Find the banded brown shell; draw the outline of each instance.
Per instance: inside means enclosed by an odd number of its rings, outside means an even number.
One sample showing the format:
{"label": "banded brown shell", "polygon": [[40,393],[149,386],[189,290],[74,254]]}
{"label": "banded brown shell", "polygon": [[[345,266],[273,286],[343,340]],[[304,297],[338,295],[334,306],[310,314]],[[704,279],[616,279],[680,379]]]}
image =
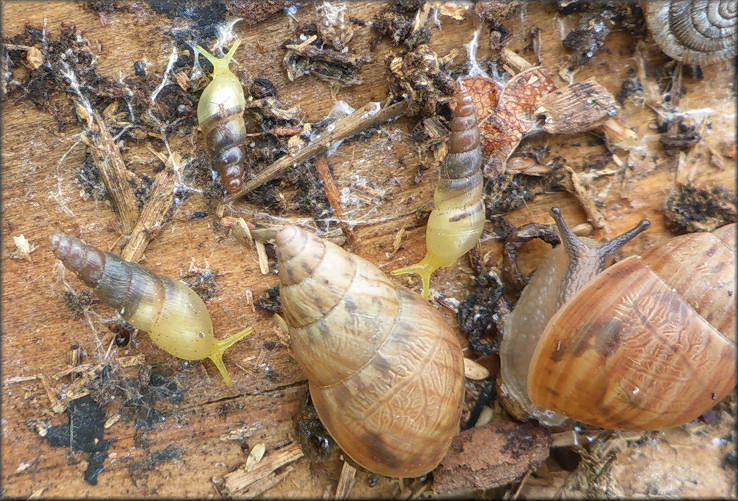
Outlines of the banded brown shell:
{"label": "banded brown shell", "polygon": [[[698,233],[673,238],[637,256],[631,256],[600,272],[603,244],[599,248],[579,243],[558,214],[555,218],[566,251],[552,252],[535,273],[505,325],[506,346],[501,348],[504,385],[511,388],[520,387],[518,370],[526,373],[522,383],[527,395],[511,395],[530,411],[542,422],[551,425],[560,424],[562,415],[592,425],[611,429],[650,430],[678,426],[703,414],[728,394],[736,385],[735,302],[735,224],[724,227],[713,233]],[[530,323],[537,308],[545,312],[534,328]],[[520,355],[512,366],[510,357],[527,351],[529,359]],[[582,267],[591,269],[586,274],[576,273]],[[572,251],[571,246],[587,248]]]}
{"label": "banded brown shell", "polygon": [[393,477],[416,477],[429,472],[441,461],[458,429],[464,390],[463,358],[456,334],[443,317],[419,296],[393,282],[371,263],[295,226],[287,225],[275,235],[283,312],[289,331],[293,355],[308,377],[311,396],[320,419],[341,448],[358,464],[374,472]]}
{"label": "banded brown shell", "polygon": [[187,360],[210,358],[219,370],[227,385],[231,385],[232,381],[222,360],[224,351],[238,341],[252,332],[253,328],[248,328],[223,340],[215,340],[210,316],[202,299],[184,283],[155,273],[140,264],[128,262],[113,254],[96,248],[76,238],[62,234],[53,234],[50,239],[52,251],[65,267],[75,273],[95,294],[104,303],[117,310],[121,317],[134,327],[148,333],[154,343],[162,349],[175,356]]}
{"label": "banded brown shell", "polygon": [[422,260],[415,264],[392,271],[392,275],[415,273],[421,277],[423,286],[422,293],[424,298],[428,299],[431,275],[439,268],[451,266],[462,256],[475,246],[482,234],[485,222],[485,208],[482,200],[483,180],[481,169],[482,155],[474,103],[471,95],[462,86],[457,92],[453,107],[454,117],[451,122],[451,133],[449,139],[448,153],[443,163],[434,196],[434,208],[429,217],[426,229],[426,254]]}
{"label": "banded brown shell", "polygon": [[231,195],[238,193],[243,185],[243,164],[245,155],[243,148],[246,132],[243,114],[245,107],[245,98],[243,89],[239,80],[229,69],[230,62],[241,40],[237,40],[223,58],[217,58],[197,45],[196,49],[213,64],[213,78],[203,92],[198,103],[198,121],[205,137],[207,147],[213,157],[216,169],[227,192]]}

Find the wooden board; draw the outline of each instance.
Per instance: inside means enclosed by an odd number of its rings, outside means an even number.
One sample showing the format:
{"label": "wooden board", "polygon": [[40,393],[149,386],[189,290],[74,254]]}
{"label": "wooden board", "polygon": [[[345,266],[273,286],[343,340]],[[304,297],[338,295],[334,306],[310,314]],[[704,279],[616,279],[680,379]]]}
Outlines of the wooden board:
{"label": "wooden board", "polygon": [[[155,347],[144,333],[138,333],[124,349],[111,344],[113,335],[101,322],[116,319],[114,310],[94,302],[80,318],[73,318],[63,299],[65,291],[84,292],[84,286],[56,262],[47,244],[50,233],[64,231],[106,250],[114,248],[121,234],[111,203],[83,197],[76,177],[88,150],[80,138],[83,126],[71,116],[62,131],[51,112],[15,95],[3,102],[3,198],[2,317],[3,390],[2,491],[5,496],[25,497],[35,493],[50,497],[210,496],[219,494],[212,481],[242,465],[247,460],[240,441],[220,438],[235,434],[251,447],[264,442],[268,454],[294,440],[291,420],[307,383],[276,334],[270,315],[254,308],[253,303],[278,282],[276,274],[261,275],[254,250],[242,247],[219,223],[214,203],[196,191],[177,204],[171,218],[146,249],[142,263],[164,276],[180,277],[192,269],[217,272],[215,295],[207,303],[217,336],[224,337],[251,324],[256,332],[225,355],[235,385],[225,387],[212,364],[180,361]],[[328,160],[339,191],[357,195],[358,204],[345,207],[360,245],[355,252],[387,271],[420,260],[425,250],[424,227],[415,214],[430,207],[437,176],[434,169],[425,170],[414,185],[419,162],[429,163],[430,155],[420,151],[410,136],[415,120],[403,117],[365,140],[345,142]],[[74,25],[93,50],[99,74],[116,80],[133,75],[135,61],[146,60],[149,70],[162,79],[173,47],[172,33],[195,22],[155,13],[142,3],[100,15],[77,3],[4,2],[4,38],[21,34],[26,24],[45,31],[47,37],[58,37],[63,24]],[[367,26],[353,25],[352,53],[372,55],[360,73],[363,84],[336,90],[311,75],[289,82],[283,67],[283,41],[292,40],[294,24],[318,18],[314,5],[302,5],[291,18],[282,11],[255,26],[235,25],[233,33],[244,41],[234,65],[247,74],[246,88],[256,77],[272,80],[284,104],[299,105],[305,122],[319,123],[340,99],[357,109],[370,101],[385,102],[388,91],[384,57],[400,50],[384,37],[373,51],[368,46],[374,35]],[[68,422],[68,415],[54,412],[39,375],[52,376],[68,367],[70,346],[77,344],[88,354],[84,362],[96,364],[108,353],[113,359],[143,354],[144,362],[129,368],[117,367],[110,376],[94,382],[107,418],[119,413],[124,417],[103,432],[112,442],[95,486],[83,480],[89,453],[51,447],[36,430]],[[595,179],[594,187],[604,194],[600,208],[608,224],[596,237],[608,239],[648,217],[653,227],[626,248],[631,254],[670,236],[662,212],[664,201],[674,186],[677,160],[666,156],[658,143],[653,110],[629,103],[621,114],[636,132],[651,164],[644,174],[623,185],[622,174]],[[735,151],[734,65],[726,63],[704,68],[704,79],[685,79],[686,91],[679,107],[711,122],[703,141],[718,151]],[[560,38],[574,26],[575,18],[558,16],[552,6],[534,3],[505,23],[513,35],[509,46],[531,62],[535,56],[527,47],[531,29],[540,28],[542,62],[555,74],[567,65]],[[644,43],[649,69],[668,62],[648,36],[639,41],[626,31],[615,31],[608,37],[605,47],[573,76],[579,82],[593,76],[614,95],[636,69],[635,43]],[[150,138],[140,143],[124,140],[123,160],[138,174],[154,174],[161,165],[152,152],[176,151],[184,160],[185,169],[204,155],[196,128],[169,134],[166,143]],[[303,457],[284,481],[267,494],[321,496],[335,488],[341,466],[337,460],[315,471]],[[617,169],[605,147],[590,134],[550,138],[550,155],[560,155],[576,172],[584,172],[604,158],[606,169]],[[458,70],[467,61],[463,45],[469,42],[479,21],[470,11],[461,21],[441,16],[439,27],[430,22],[433,49],[441,56],[460,50],[450,67]],[[574,195],[558,192],[544,194],[505,216],[514,225],[530,222],[549,223],[548,208],[557,204],[572,225],[585,221],[585,215]],[[456,326],[455,312],[438,304],[464,300],[473,277],[467,258],[435,274],[432,284],[436,307]],[[700,159],[695,184],[701,188],[722,184],[735,194],[735,158],[727,158],[726,169],[715,168],[706,152]],[[360,472],[351,495],[388,496],[399,493],[398,483],[386,478],[370,489]],[[378,2],[349,2],[345,16],[368,21],[386,5]],[[224,215],[251,219],[268,211],[240,199],[225,206]],[[282,220],[308,221],[290,201],[295,189],[286,186]],[[523,255],[525,270],[531,270],[546,252],[546,245],[531,245]],[[30,261],[16,258],[13,238],[23,234],[34,248]],[[487,236],[481,246],[491,265],[499,265],[501,243]],[[71,110],[72,96],[57,90],[53,100]],[[150,373],[157,373],[167,388],[151,392]],[[401,250],[391,255],[395,235],[406,228]],[[477,56],[483,62],[492,52],[484,41]],[[63,391],[69,376],[53,383],[53,391]],[[404,277],[399,281],[419,290],[418,280]],[[478,385],[470,382],[466,386],[478,393]],[[207,217],[191,218],[203,210]]]}

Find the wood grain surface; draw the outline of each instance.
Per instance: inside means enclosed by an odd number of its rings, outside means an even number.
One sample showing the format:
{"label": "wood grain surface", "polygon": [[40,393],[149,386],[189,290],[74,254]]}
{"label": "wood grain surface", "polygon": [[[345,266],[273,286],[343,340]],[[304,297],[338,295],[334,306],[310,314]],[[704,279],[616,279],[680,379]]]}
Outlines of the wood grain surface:
{"label": "wood grain surface", "polygon": [[[104,322],[117,318],[113,310],[95,301],[74,319],[64,300],[65,291],[85,292],[83,284],[56,262],[47,244],[51,232],[67,232],[105,250],[114,249],[122,233],[111,203],[83,196],[76,174],[86,157],[82,121],[60,131],[51,109],[40,109],[28,100],[14,97],[2,102],[2,367],[3,389],[2,452],[2,492],[3,496],[96,497],[218,497],[217,479],[243,465],[247,456],[240,445],[266,444],[266,458],[294,440],[292,419],[307,382],[277,334],[271,315],[255,308],[253,303],[279,282],[276,273],[260,274],[256,251],[244,247],[221,225],[215,204],[198,191],[177,202],[171,218],[147,246],[140,262],[158,273],[178,278],[193,270],[217,272],[215,295],[207,302],[217,338],[228,336],[251,324],[256,332],[226,352],[225,360],[235,384],[227,388],[210,362],[184,362],[155,347],[145,333],[137,333],[126,347],[118,348]],[[438,171],[425,169],[414,184],[420,162],[429,165],[431,154],[420,151],[410,136],[415,119],[403,118],[382,126],[369,139],[345,141],[327,160],[339,193],[354,195],[355,203],[344,206],[359,245],[355,252],[387,271],[419,261],[425,253],[425,228],[415,214],[430,209]],[[81,4],[69,2],[3,2],[3,38],[19,35],[28,24],[57,38],[63,25],[74,25],[90,43],[100,75],[119,80],[134,74],[134,61],[146,60],[149,70],[162,79],[174,44],[171,34],[193,22],[154,13],[147,7],[120,9],[101,16]],[[350,52],[373,57],[361,70],[362,85],[334,89],[310,75],[289,82],[282,61],[285,51],[280,44],[293,38],[293,25],[317,18],[315,5],[302,5],[292,19],[282,11],[254,26],[235,24],[234,34],[243,40],[233,66],[247,75],[246,88],[256,77],[272,80],[283,103],[299,106],[304,122],[319,123],[339,99],[358,109],[370,101],[385,102],[388,92],[384,56],[400,51],[386,37],[370,50],[371,28],[354,24]],[[594,237],[610,238],[648,217],[652,228],[625,247],[628,255],[669,237],[662,210],[677,176],[677,158],[666,156],[659,143],[654,110],[628,102],[621,115],[637,133],[643,160],[638,176],[625,176],[624,171],[592,179],[607,226]],[[104,439],[112,441],[95,486],[83,480],[90,454],[48,444],[38,431],[68,422],[68,414],[54,412],[44,381],[52,392],[62,392],[72,380],[51,377],[69,367],[70,346],[79,345],[86,353],[85,364],[113,360],[112,372],[91,382],[107,419],[119,413],[122,418],[104,430]],[[703,68],[703,79],[685,79],[686,91],[678,106],[709,122],[702,142],[717,151],[735,151],[735,69],[732,61]],[[602,49],[573,76],[577,82],[592,77],[615,95],[636,70],[635,44],[644,43],[647,68],[657,68],[669,62],[648,36],[636,40],[629,32],[615,30]],[[575,19],[557,15],[553,6],[532,3],[506,23],[513,36],[509,46],[532,63],[536,58],[528,47],[532,28],[540,29],[542,63],[555,75],[568,64],[560,38],[574,27]],[[177,152],[184,166],[202,154],[199,130],[193,127],[188,133],[174,132],[163,141],[124,142],[123,157],[130,171],[153,176],[163,165],[154,153]],[[265,494],[274,497],[293,495],[320,497],[335,490],[342,466],[338,459],[317,468],[301,457],[283,480]],[[549,137],[550,157],[560,156],[576,173],[619,169],[604,146],[590,134]],[[430,286],[434,305],[456,326],[455,312],[441,305],[464,300],[474,276],[467,257],[435,273]],[[463,45],[469,42],[480,20],[469,11],[461,21],[442,15],[439,27],[430,22],[433,48],[440,57],[459,50],[450,67],[457,70],[468,60]],[[548,208],[558,205],[572,226],[585,221],[585,213],[573,194],[557,192],[543,194],[505,216],[514,226],[530,222],[550,223]],[[696,160],[696,187],[723,185],[735,194],[735,158],[728,157],[722,170],[714,165],[706,148]],[[400,492],[397,482],[383,477],[373,489],[366,486],[366,473],[358,472],[351,496],[394,496]],[[223,206],[223,215],[262,221],[269,211],[240,199]],[[367,22],[386,5],[379,2],[347,2],[347,15]],[[288,208],[273,221],[310,222],[291,202],[294,187],[282,188]],[[531,271],[549,247],[533,242],[521,253],[525,271]],[[501,242],[485,235],[481,249],[492,265],[500,266]],[[29,260],[19,259],[12,237],[23,235],[34,248]],[[143,354],[143,363],[121,368],[114,360]],[[69,108],[72,97],[58,90],[53,100]],[[419,280],[403,276],[399,281],[420,292]],[[476,57],[484,61],[492,52],[484,41]],[[404,228],[402,247],[392,254],[395,237]],[[166,383],[152,389],[152,374]],[[202,210],[207,217],[191,218]]]}

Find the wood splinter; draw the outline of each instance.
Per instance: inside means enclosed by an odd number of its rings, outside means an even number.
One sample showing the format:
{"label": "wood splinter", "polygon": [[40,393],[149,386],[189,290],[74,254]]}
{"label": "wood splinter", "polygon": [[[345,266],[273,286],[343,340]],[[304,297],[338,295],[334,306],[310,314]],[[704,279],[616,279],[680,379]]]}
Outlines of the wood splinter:
{"label": "wood splinter", "polygon": [[178,161],[175,157],[164,159],[166,165],[165,169],[158,174],[152,186],[149,198],[144,206],[140,216],[131,234],[128,242],[121,252],[121,258],[126,261],[133,262],[138,262],[142,257],[147,245],[161,229],[174,200],[175,180],[176,176],[174,166]]}
{"label": "wood splinter", "polygon": [[342,230],[354,251],[358,248],[358,242],[353,231],[348,222],[340,200],[340,196],[328,166],[326,155],[320,154],[315,159],[314,166],[323,183],[325,193],[328,201],[332,208]]}
{"label": "wood splinter", "polygon": [[265,455],[261,461],[250,470],[243,467],[224,476],[224,483],[230,494],[246,497],[256,496],[280,482],[290,472],[291,468],[285,468],[278,472],[279,469],[301,458],[304,454],[297,443],[292,443],[282,448]]}
{"label": "wood splinter", "polygon": [[381,109],[378,102],[371,102],[360,108],[349,115],[337,121],[317,138],[293,156],[287,155],[280,158],[266,168],[252,179],[244,183],[243,187],[233,198],[240,197],[276,178],[289,168],[303,163],[318,154],[326,150],[335,141],[340,141],[351,137],[370,128],[403,115],[408,109],[407,99]]}
{"label": "wood splinter", "polygon": [[125,235],[131,234],[139,216],[139,210],[137,205],[133,188],[128,181],[135,175],[127,169],[120,152],[105,124],[99,114],[95,113],[91,122],[91,128],[90,132],[81,136],[82,140],[88,147],[95,163],[99,170],[101,177],[114,209],[120,221],[122,230]]}
{"label": "wood splinter", "polygon": [[343,465],[340,477],[336,489],[334,497],[336,499],[347,499],[352,487],[353,487],[355,474],[357,470],[351,465],[345,461]]}

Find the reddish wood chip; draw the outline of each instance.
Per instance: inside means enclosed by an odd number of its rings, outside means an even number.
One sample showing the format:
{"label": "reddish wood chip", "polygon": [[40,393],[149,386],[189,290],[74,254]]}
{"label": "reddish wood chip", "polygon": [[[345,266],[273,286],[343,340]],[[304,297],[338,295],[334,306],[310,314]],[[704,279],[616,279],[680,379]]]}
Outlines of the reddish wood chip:
{"label": "reddish wood chip", "polygon": [[518,480],[530,469],[534,469],[548,457],[550,440],[549,433],[535,423],[495,422],[465,430],[454,438],[448,453],[433,473],[434,480],[433,491],[438,494],[479,489],[490,489]]}
{"label": "reddish wood chip", "polygon": [[485,177],[494,178],[504,172],[506,161],[524,137],[532,131],[535,126],[534,113],[541,98],[556,89],[552,77],[544,67],[538,66],[521,72],[510,80],[501,91],[497,83],[487,77],[471,77],[462,80],[462,84],[469,88],[476,106],[484,153],[487,158],[483,170]]}

